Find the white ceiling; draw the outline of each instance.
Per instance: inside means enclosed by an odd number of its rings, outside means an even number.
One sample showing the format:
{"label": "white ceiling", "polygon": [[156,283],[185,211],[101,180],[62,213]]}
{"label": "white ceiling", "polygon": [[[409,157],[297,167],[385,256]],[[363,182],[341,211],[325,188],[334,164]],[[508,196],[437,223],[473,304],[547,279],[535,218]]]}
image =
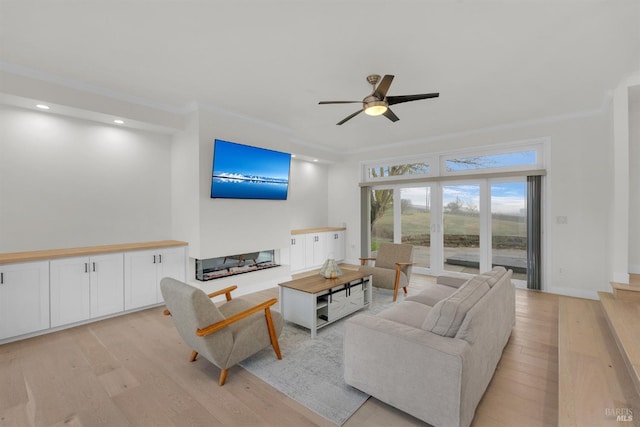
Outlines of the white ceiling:
{"label": "white ceiling", "polygon": [[[350,151],[526,121],[547,119],[601,110],[621,79],[640,68],[640,0],[462,0],[382,1],[342,0],[338,1],[214,0],[0,0],[0,68],[6,72],[29,74],[124,99],[132,99],[168,111],[184,111],[195,103],[255,119],[286,130],[293,140],[335,151]],[[440,98],[402,104],[392,107],[401,120],[393,123],[383,117],[372,118],[362,114],[339,127],[335,123],[360,108],[359,104],[317,105],[320,100],[360,100],[371,92],[365,77],[371,73],[396,75],[388,95],[440,92]]]}

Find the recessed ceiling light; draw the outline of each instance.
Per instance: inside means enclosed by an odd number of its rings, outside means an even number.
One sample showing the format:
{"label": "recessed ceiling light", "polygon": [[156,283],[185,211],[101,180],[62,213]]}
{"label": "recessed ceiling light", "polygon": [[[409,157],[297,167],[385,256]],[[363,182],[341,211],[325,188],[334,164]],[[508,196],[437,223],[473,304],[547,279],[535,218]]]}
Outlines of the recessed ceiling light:
{"label": "recessed ceiling light", "polygon": [[313,162],[318,162],[318,159],[313,159]]}
{"label": "recessed ceiling light", "polygon": [[37,104],[36,107],[40,109],[47,110],[51,109],[50,108],[49,106],[42,104]]}
{"label": "recessed ceiling light", "polygon": [[124,121],[119,119],[117,119],[113,121],[114,123],[119,124],[124,124]]}
{"label": "recessed ceiling light", "polygon": [[297,156],[295,154],[291,154],[291,157],[294,158]]}

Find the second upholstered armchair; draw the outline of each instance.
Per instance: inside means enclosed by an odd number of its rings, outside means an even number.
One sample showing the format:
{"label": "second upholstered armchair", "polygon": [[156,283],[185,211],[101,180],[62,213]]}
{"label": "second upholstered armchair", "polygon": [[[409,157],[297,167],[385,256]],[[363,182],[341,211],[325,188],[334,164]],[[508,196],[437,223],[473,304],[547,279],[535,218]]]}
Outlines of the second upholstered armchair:
{"label": "second upholstered armchair", "polygon": [[[279,312],[270,310],[270,306],[276,303],[277,299],[273,298],[260,304],[255,305],[241,298],[232,299],[231,293],[237,286],[232,286],[208,295],[198,288],[170,278],[163,278],[160,285],[167,308],[164,314],[171,315],[175,326],[185,343],[192,349],[191,359],[192,363],[199,354],[221,369],[219,385],[224,385],[229,368],[249,357],[271,344],[278,359],[282,359],[278,342],[283,325],[283,317]],[[210,298],[225,294],[227,302],[220,305],[213,303]]]}
{"label": "second upholstered armchair", "polygon": [[[405,294],[408,292],[406,288],[409,284],[413,262],[413,245],[407,244],[381,243],[376,258],[360,258],[361,265],[359,270],[373,275],[373,281],[372,285],[376,287],[390,289],[394,290],[393,301],[396,301],[399,288],[403,288]],[[368,265],[368,261],[374,261],[374,266]]]}

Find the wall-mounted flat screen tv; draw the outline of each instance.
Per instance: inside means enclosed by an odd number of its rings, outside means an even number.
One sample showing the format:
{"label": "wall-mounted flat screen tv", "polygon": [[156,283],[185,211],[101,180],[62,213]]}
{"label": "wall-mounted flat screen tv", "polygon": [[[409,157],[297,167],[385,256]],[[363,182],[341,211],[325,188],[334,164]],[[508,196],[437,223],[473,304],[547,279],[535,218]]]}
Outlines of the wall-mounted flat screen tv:
{"label": "wall-mounted flat screen tv", "polygon": [[214,148],[211,193],[211,198],[258,199],[287,200],[291,154],[215,139]]}

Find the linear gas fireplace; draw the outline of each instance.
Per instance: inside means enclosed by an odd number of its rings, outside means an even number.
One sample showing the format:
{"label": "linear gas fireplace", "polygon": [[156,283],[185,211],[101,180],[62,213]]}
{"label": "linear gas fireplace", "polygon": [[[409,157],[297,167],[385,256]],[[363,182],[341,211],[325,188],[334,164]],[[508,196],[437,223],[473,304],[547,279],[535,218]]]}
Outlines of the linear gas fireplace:
{"label": "linear gas fireplace", "polygon": [[197,280],[206,281],[271,268],[280,266],[276,263],[275,250],[267,250],[233,255],[229,255],[222,257],[195,260],[195,275]]}

